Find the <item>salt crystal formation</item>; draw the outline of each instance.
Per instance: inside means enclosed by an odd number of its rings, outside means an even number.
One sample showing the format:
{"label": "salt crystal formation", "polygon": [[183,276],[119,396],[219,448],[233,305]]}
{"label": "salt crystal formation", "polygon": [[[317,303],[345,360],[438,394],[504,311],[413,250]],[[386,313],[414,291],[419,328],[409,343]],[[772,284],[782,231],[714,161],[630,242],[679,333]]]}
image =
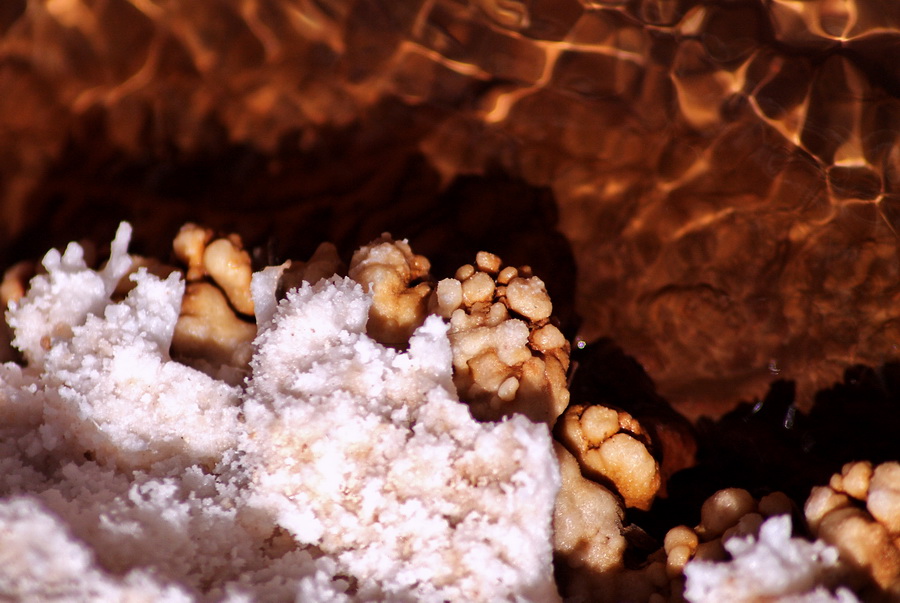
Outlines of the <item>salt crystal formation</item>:
{"label": "salt crystal formation", "polygon": [[371,299],[353,280],[336,278],[294,289],[276,306],[277,279],[264,271],[252,289],[261,320],[250,378],[244,388],[229,385],[167,357],[184,287],[177,273],[163,280],[140,269],[131,277],[135,286],[120,303],[110,299],[116,284],[132,265],[126,250],[131,229],[123,224],[106,268],[99,273],[87,268],[78,244],[44,257],[46,271],[7,315],[28,365],[3,364],[0,375],[0,598],[174,600],[514,600],[551,601],[557,599],[551,564],[551,519],[560,477],[547,428],[519,417],[495,424],[476,423],[454,394],[447,326],[435,316],[414,333],[406,354],[381,346],[364,333]]}
{"label": "salt crystal formation", "polygon": [[712,603],[725,601],[746,602],[773,600],[789,603],[854,603],[859,600],[847,589],[839,589],[833,594],[823,585],[835,571],[838,559],[837,550],[820,542],[810,543],[800,539],[791,538],[791,521],[789,516],[781,515],[767,520],[760,528],[758,537],[735,537],[726,541],[724,547],[733,557],[732,561],[718,563],[701,561],[695,561],[687,564],[684,571],[687,578],[685,596],[692,603]]}
{"label": "salt crystal formation", "polygon": [[364,334],[371,300],[353,280],[336,278],[290,292],[275,314],[274,323],[259,336],[244,410],[248,429],[247,462],[253,468],[251,506],[269,511],[302,544],[311,544],[336,557],[359,582],[360,594],[365,599],[480,600],[522,598],[538,601],[552,600],[556,593],[549,567],[549,520],[559,479],[557,470],[547,459],[549,436],[521,415],[499,424],[475,424],[467,408],[455,399],[446,324],[433,315],[415,332],[405,355],[382,346]]}
{"label": "salt crystal formation", "polygon": [[162,585],[147,572],[139,570],[130,572],[122,578],[113,577],[97,568],[91,553],[85,546],[72,538],[64,524],[32,499],[14,498],[0,502],[0,596],[5,600],[113,600],[139,602],[165,601],[172,603],[188,602],[192,599],[179,587]]}
{"label": "salt crystal formation", "polygon": [[[132,277],[137,285],[120,305],[109,301],[116,285],[132,265],[126,250],[131,229],[124,224],[113,245],[112,256],[102,273],[87,268],[78,245],[71,244],[64,255],[51,250],[43,261],[48,274],[36,277],[27,297],[12,305],[8,319],[16,334],[13,343],[25,354],[30,371],[40,371],[44,420],[41,430],[41,444],[50,451],[66,446],[95,458],[99,463],[127,469],[141,469],[172,460],[179,466],[202,463],[211,465],[236,443],[237,390],[167,358],[185,286],[176,273],[164,281],[140,271]],[[183,399],[185,390],[193,393],[189,400]]]}

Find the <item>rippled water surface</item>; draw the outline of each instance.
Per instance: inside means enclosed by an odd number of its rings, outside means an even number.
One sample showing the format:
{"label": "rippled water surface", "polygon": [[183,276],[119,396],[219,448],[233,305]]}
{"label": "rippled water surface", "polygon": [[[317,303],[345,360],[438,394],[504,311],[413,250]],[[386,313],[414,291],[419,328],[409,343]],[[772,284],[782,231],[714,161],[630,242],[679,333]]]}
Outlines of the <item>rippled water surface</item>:
{"label": "rippled water surface", "polygon": [[386,230],[411,239],[418,252],[455,262],[480,246],[532,265],[545,277],[570,330],[586,340],[609,335],[644,365],[665,394],[690,412],[762,394],[773,377],[796,379],[801,404],[855,363],[879,364],[896,356],[900,332],[898,228],[900,214],[900,5],[890,0],[761,1],[443,0],[218,0],[198,3],[156,0],[7,0],[0,5],[0,231],[2,264],[42,253],[47,246],[83,236],[106,240],[120,218],[136,221],[139,249],[164,255],[176,227],[187,218],[237,230],[270,254],[306,253],[325,237],[349,248]]}

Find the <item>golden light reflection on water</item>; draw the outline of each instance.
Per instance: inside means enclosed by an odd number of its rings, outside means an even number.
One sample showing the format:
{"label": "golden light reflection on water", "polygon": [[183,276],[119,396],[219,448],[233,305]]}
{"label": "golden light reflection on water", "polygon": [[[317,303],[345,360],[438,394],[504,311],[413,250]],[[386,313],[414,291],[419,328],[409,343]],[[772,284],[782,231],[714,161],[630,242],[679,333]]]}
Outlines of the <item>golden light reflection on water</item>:
{"label": "golden light reflection on water", "polygon": [[[551,190],[559,211],[559,228],[571,243],[578,268],[576,301],[584,340],[609,335],[644,364],[665,393],[689,408],[705,399],[731,400],[763,393],[776,365],[782,378],[797,379],[801,399],[833,381],[852,362],[877,364],[896,355],[900,334],[900,266],[896,231],[900,206],[900,77],[895,58],[900,50],[900,5],[890,0],[744,1],[458,0],[220,0],[205,2],[149,0],[9,0],[0,9],[0,188],[5,219],[0,227],[8,249],[45,231],[71,237],[101,211],[101,222],[128,216],[164,230],[186,218],[237,223],[256,220],[285,236],[313,216],[332,223],[326,234],[338,237],[423,215],[405,195],[418,186],[424,198],[462,176],[499,175]],[[218,162],[222,148],[252,149],[264,178],[213,187],[199,168],[181,179],[177,195],[157,184],[180,166]],[[196,200],[182,188],[192,176],[200,192]]]}

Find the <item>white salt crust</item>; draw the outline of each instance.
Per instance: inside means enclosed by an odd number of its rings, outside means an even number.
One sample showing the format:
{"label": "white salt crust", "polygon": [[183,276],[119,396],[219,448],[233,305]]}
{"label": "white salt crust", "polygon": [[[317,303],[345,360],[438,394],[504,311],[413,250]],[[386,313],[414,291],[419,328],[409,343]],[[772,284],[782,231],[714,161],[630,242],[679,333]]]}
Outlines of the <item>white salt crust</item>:
{"label": "white salt crust", "polygon": [[409,352],[400,353],[377,344],[364,333],[370,298],[352,280],[335,278],[292,291],[279,305],[275,301],[276,272],[260,273],[252,288],[261,326],[248,384],[236,388],[169,359],[168,350],[185,286],[177,274],[162,280],[141,270],[132,277],[136,285],[121,303],[110,300],[116,283],[132,266],[126,251],[131,227],[120,227],[109,262],[100,272],[87,268],[78,244],[43,258],[47,274],[34,278],[29,293],[8,311],[7,318],[27,365],[0,364],[0,600],[101,600],[500,601],[557,601],[552,572],[551,516],[560,478],[546,428],[520,417],[498,424],[475,423],[453,390],[447,327],[434,317],[414,334]]}
{"label": "white salt crust", "polygon": [[782,515],[769,518],[761,525],[758,536],[735,536],[725,541],[724,546],[733,559],[726,562],[692,561],[687,564],[684,571],[686,579],[685,598],[691,603],[778,601],[782,603],[858,603],[856,596],[845,587],[833,592],[824,585],[837,577],[838,551],[820,541],[811,542],[798,538],[791,538],[791,516]]}

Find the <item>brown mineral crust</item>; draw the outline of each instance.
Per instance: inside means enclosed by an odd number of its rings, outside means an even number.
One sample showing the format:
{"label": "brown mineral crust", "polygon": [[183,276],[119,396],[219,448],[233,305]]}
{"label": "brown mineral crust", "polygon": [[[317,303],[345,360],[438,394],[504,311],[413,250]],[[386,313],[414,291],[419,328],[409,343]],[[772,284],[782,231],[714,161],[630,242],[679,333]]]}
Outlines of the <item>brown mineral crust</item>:
{"label": "brown mineral crust", "polygon": [[[892,323],[877,310],[857,312],[858,306],[891,306],[898,263],[894,242],[893,181],[886,159],[896,143],[882,128],[897,117],[896,82],[888,75],[879,81],[872,65],[882,60],[871,54],[825,58],[838,41],[809,46],[800,28],[779,29],[779,46],[768,43],[772,22],[761,3],[741,2],[715,5],[684,3],[660,20],[629,5],[619,10],[660,29],[624,26],[611,5],[585,13],[569,34],[582,43],[606,44],[620,52],[620,58],[592,57],[589,46],[558,53],[550,84],[519,95],[497,127],[508,127],[520,141],[523,177],[536,184],[551,183],[560,205],[563,226],[582,268],[578,299],[586,321],[581,334],[587,339],[609,334],[638,356],[665,393],[700,407],[699,394],[729,398],[758,393],[772,370],[799,381],[804,405],[814,389],[835,379],[851,358],[874,361],[893,350],[880,333]],[[853,23],[851,38],[839,43],[857,49],[878,21],[870,17],[867,24]],[[824,284],[829,265],[841,265],[839,280],[846,283],[848,271],[860,276],[844,288]],[[448,129],[433,152],[440,153],[460,128]],[[875,3],[850,2],[850,14],[865,3],[873,15]],[[552,163],[551,156],[562,157],[555,169],[530,169]],[[605,60],[615,68],[588,70]],[[824,3],[803,3],[814,14]],[[552,124],[539,116],[554,114]]]}
{"label": "brown mineral crust", "polygon": [[252,274],[252,268],[249,254],[245,251],[239,237],[217,239],[209,244],[204,252],[203,263],[207,272],[214,282],[222,289],[235,311],[247,316],[252,316],[254,311],[252,299],[250,295],[250,285]]}
{"label": "brown mineral crust", "polygon": [[214,234],[212,230],[192,223],[188,223],[182,226],[173,241],[172,246],[175,256],[188,267],[185,276],[186,280],[195,281],[207,276],[204,266],[204,253],[207,245],[211,240]]}

